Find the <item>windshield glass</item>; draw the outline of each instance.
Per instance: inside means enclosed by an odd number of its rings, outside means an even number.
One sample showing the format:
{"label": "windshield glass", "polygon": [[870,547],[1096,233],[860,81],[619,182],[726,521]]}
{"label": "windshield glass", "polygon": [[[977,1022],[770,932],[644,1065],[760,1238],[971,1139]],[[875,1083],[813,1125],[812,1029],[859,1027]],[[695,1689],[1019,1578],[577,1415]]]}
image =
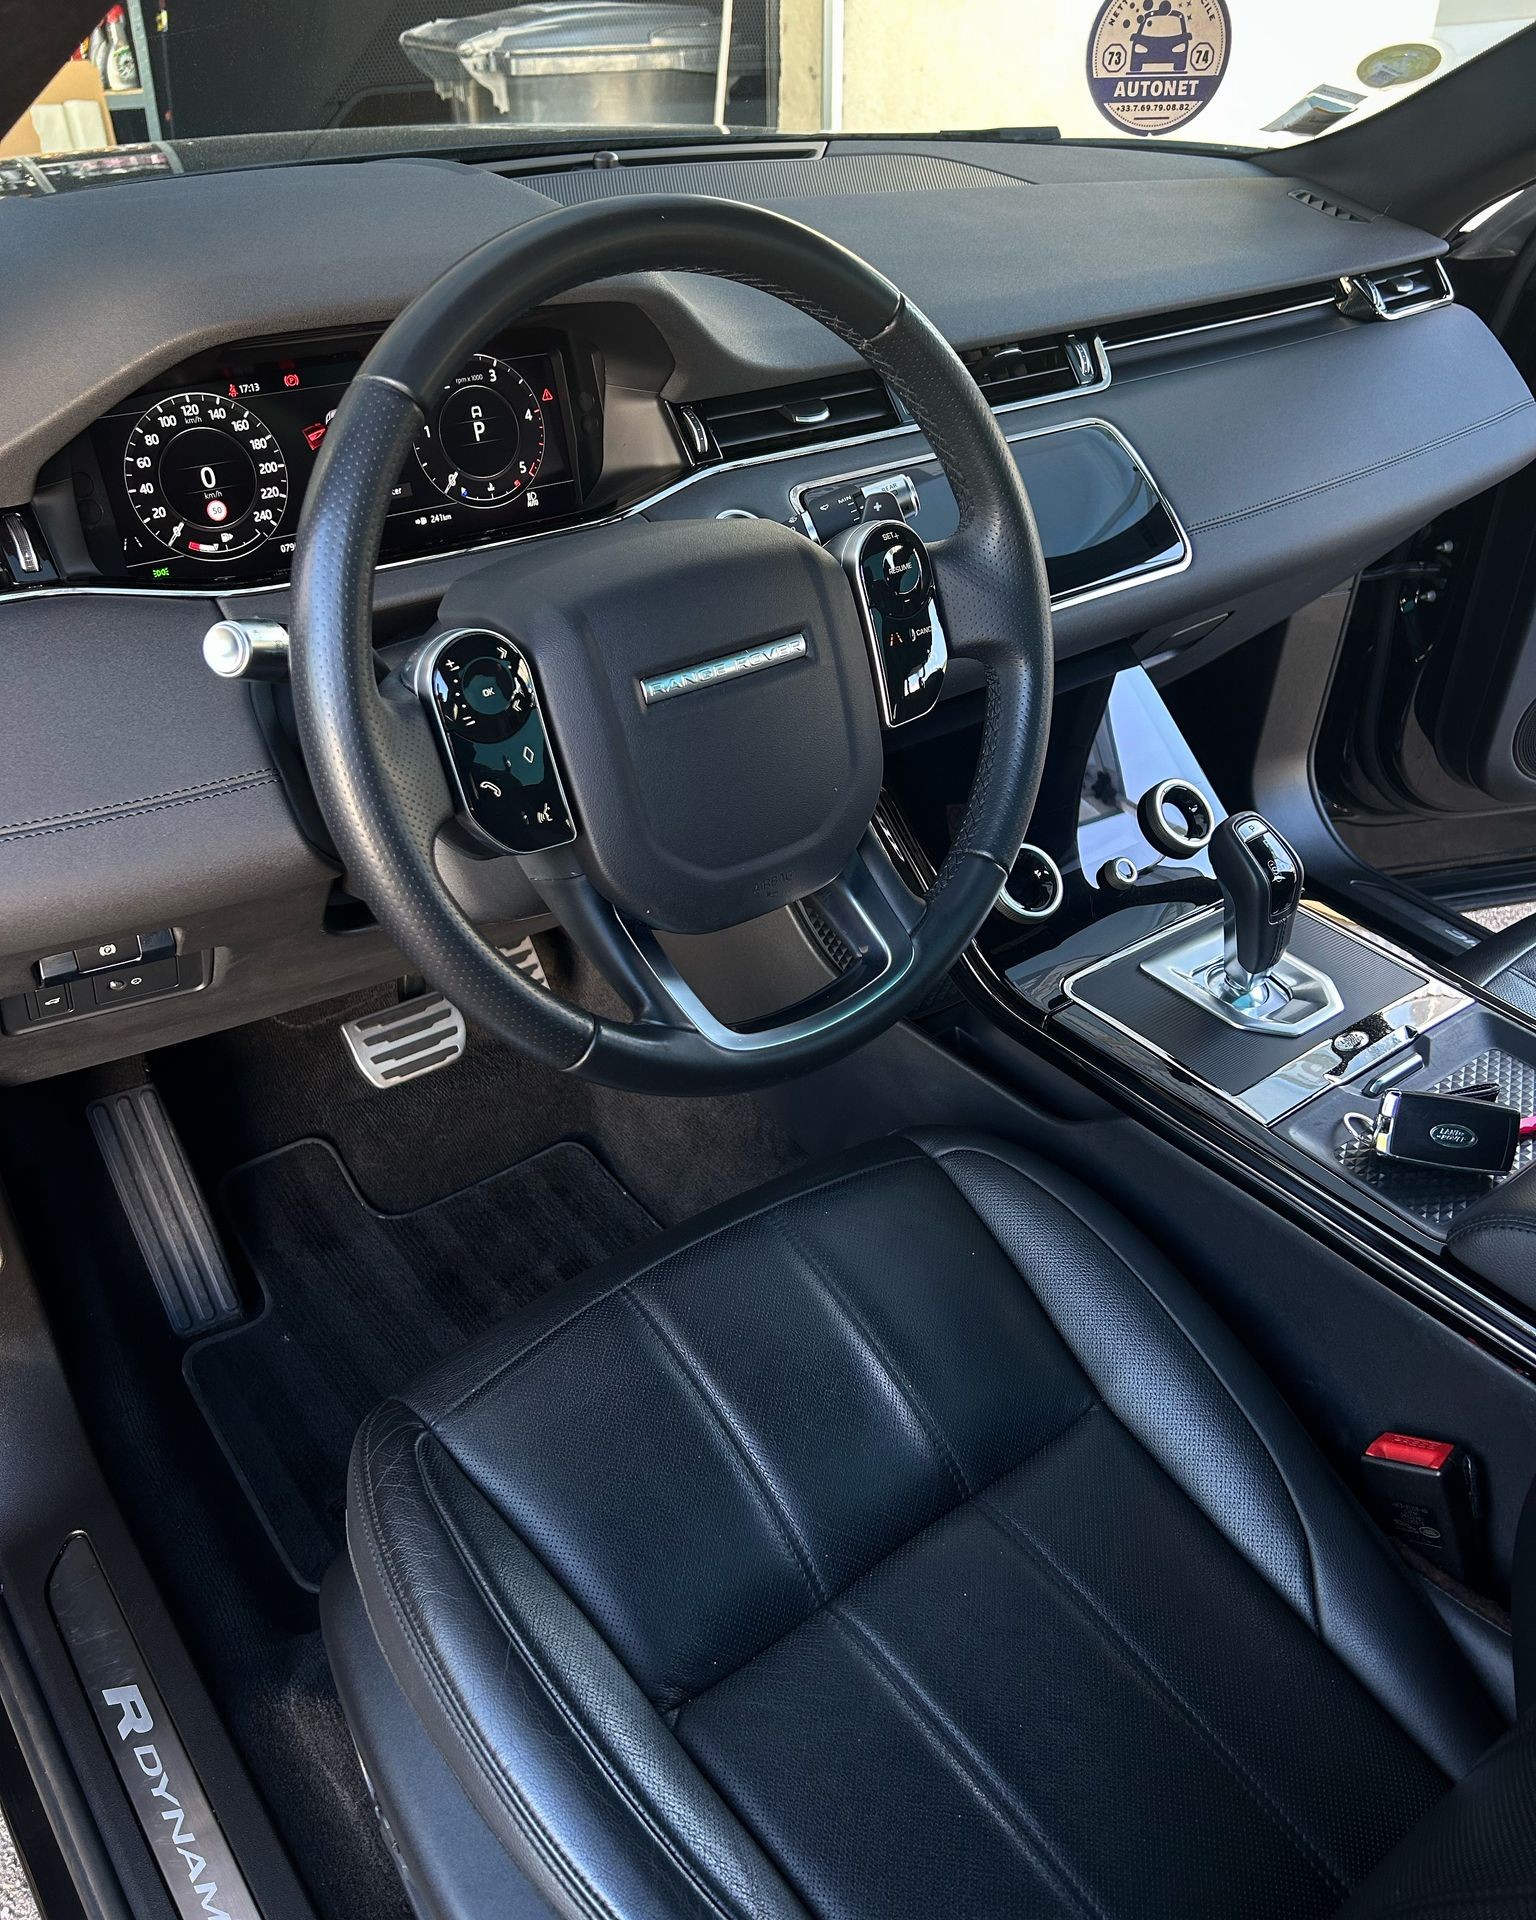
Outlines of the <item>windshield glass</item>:
{"label": "windshield glass", "polygon": [[538,0],[441,19],[413,0],[266,0],[257,8],[221,0],[174,0],[164,9],[134,1],[114,8],[2,142],[0,155],[38,155],[244,133],[379,129],[378,146],[400,146],[399,129],[447,125],[498,147],[575,134],[742,132],[903,134],[1004,128],[1020,136],[1190,142],[1245,147],[1295,145],[1387,108],[1532,22],[1536,1],[1482,0]]}

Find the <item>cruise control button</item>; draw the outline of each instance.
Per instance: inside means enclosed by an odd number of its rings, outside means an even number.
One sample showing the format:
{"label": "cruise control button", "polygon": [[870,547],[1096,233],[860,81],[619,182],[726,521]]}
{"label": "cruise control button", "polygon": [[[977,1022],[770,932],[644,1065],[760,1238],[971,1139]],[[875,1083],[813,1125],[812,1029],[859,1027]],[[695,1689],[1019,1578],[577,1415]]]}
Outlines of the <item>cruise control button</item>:
{"label": "cruise control button", "polygon": [[178,984],[177,963],[173,958],[121,967],[91,976],[91,984],[96,1006],[103,1007],[115,1005],[174,987]]}

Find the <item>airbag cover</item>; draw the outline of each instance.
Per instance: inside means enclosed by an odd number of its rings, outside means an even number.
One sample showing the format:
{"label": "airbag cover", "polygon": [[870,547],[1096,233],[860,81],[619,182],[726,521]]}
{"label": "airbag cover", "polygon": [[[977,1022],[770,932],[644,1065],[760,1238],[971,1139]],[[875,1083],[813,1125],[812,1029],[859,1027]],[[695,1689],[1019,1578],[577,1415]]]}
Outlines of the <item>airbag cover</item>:
{"label": "airbag cover", "polygon": [[[856,605],[841,569],[818,544],[767,521],[635,522],[532,543],[455,585],[441,605],[441,629],[485,627],[515,640],[529,659],[578,825],[577,855],[590,878],[615,905],[662,930],[705,933],[749,920],[826,885],[848,861],[875,810],[882,774],[880,728],[870,665]],[[692,669],[686,688],[647,700],[641,684]],[[771,663],[734,674],[718,663],[768,648]]]}

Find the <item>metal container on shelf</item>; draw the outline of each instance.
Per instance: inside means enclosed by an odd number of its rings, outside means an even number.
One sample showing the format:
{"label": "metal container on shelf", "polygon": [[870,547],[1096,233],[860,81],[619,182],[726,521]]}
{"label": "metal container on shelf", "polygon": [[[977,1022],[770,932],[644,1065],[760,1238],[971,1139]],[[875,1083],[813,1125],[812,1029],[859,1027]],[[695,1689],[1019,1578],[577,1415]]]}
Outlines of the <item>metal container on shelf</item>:
{"label": "metal container on shelf", "polygon": [[449,103],[452,121],[473,123],[496,118],[493,98],[467,72],[459,56],[463,42],[500,15],[430,20],[405,30],[399,37],[400,48],[413,65],[430,80],[437,95]]}
{"label": "metal container on shelf", "polygon": [[[526,0],[525,4],[485,16],[459,44],[458,53],[465,76],[492,96],[497,116],[524,127],[706,126],[714,122],[722,24],[722,8],[648,0]],[[733,57],[744,65],[758,62],[758,50],[736,46]]]}

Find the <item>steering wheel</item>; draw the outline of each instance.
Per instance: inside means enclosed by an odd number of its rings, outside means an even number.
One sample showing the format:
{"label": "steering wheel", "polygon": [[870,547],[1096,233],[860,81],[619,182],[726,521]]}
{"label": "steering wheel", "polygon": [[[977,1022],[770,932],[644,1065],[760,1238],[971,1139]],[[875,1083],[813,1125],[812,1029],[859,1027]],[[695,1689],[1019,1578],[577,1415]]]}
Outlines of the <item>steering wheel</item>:
{"label": "steering wheel", "polygon": [[[293,688],[304,756],[348,880],[408,961],[482,1027],[550,1067],[649,1093],[728,1091],[820,1066],[871,1038],[932,992],[981,927],[1023,842],[1048,744],[1053,655],[1046,570],[1024,486],[989,405],[938,330],[867,262],[807,227],[771,212],[708,197],[653,197],[560,210],[484,243],[423,292],[378,340],[338,408],[317,462],[297,536],[291,643]],[[679,270],[741,280],[804,310],[854,347],[905,403],[940,461],[958,502],[958,530],[930,549],[900,520],[857,527],[836,554],[788,527],[760,520],[649,521],[640,516],[520,543],[449,589],[435,629],[407,667],[380,681],[372,637],[372,580],[392,487],[443,387],[484,342],[556,295],[618,274]],[[935,702],[946,657],[980,662],[986,683],[982,747],[963,823],[924,902],[904,889],[871,827],[883,776],[882,726],[903,725]],[[693,994],[658,935],[714,933],[798,902],[840,937],[853,961],[828,987],[763,1021],[727,1027]],[[519,859],[551,911],[620,993],[634,1018],[614,1022],[560,1000],[517,970],[468,920],[439,874],[433,848],[444,831],[471,832],[485,851]]]}

